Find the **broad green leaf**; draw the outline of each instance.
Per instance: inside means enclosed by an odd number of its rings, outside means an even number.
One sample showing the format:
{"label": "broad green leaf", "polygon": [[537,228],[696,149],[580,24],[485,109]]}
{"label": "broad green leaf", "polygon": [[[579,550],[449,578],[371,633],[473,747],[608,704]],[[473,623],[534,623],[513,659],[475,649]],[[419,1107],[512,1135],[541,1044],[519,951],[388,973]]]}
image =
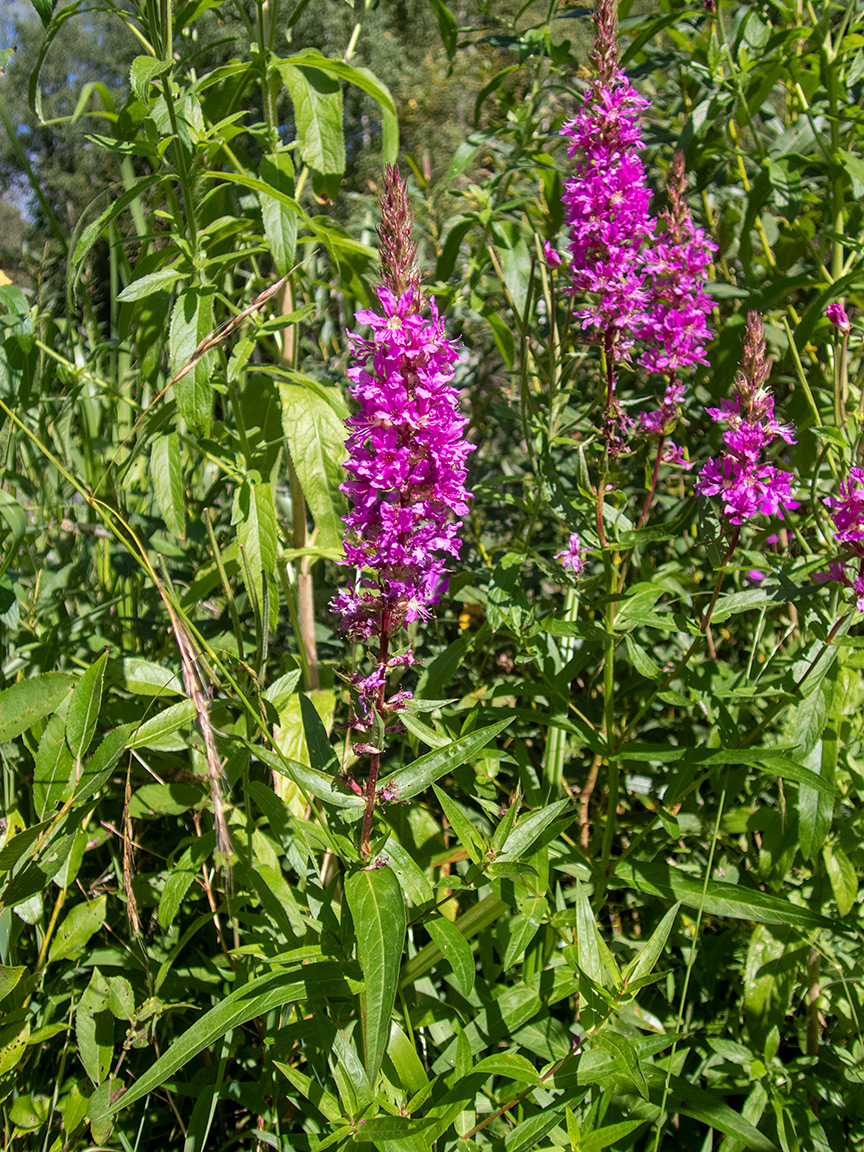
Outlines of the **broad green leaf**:
{"label": "broad green leaf", "polygon": [[602,960],[598,930],[585,885],[576,880],[576,899],[577,964],[582,977],[579,981],[580,1011],[580,1022],[585,1029],[596,1028],[603,1016],[603,1004],[596,990],[605,984],[605,972]]}
{"label": "broad green leaf", "polygon": [[[212,289],[196,287],[185,290],[177,300],[172,311],[169,333],[170,370],[173,377],[192,361],[197,347],[212,333],[214,326],[214,294]],[[194,365],[174,386],[178,410],[190,429],[203,436],[209,436],[212,415],[213,393],[211,376],[215,362],[215,352],[211,350],[203,354]]]}
{"label": "broad green leaf", "polygon": [[[297,234],[298,214],[283,202],[265,193],[259,193],[265,237],[276,268],[280,275],[289,274],[294,260]],[[260,166],[260,176],[263,183],[282,192],[287,198],[294,198],[294,167],[290,152],[283,150],[263,157]]]}
{"label": "broad green leaf", "polygon": [[[335,773],[339,768],[339,762],[336,752],[330,742],[327,729],[317,705],[322,698],[318,692],[311,698],[302,692],[299,696],[299,703],[305,741],[311,767],[329,774]],[[329,704],[329,694],[325,699]],[[329,721],[332,722],[332,713]]]}
{"label": "broad green leaf", "polygon": [[610,886],[631,888],[694,908],[703,907],[708,914],[759,923],[779,925],[787,924],[806,929],[842,929],[837,923],[786,898],[782,898],[740,885],[711,880],[705,887],[701,878],[664,863],[627,861],[619,864]]}
{"label": "broad green leaf", "polygon": [[94,1141],[101,1146],[109,1141],[113,1129],[112,1114],[112,1106],[122,1097],[124,1090],[123,1082],[119,1078],[109,1077],[102,1082],[95,1090],[91,1096],[87,1107],[87,1116],[90,1123],[91,1133]]}
{"label": "broad green leaf", "polygon": [[782,748],[724,749],[715,750],[702,747],[687,747],[631,743],[623,745],[619,753],[619,759],[629,761],[655,762],[665,764],[683,761],[702,767],[719,766],[739,764],[750,765],[764,772],[816,790],[824,796],[834,798],[834,785],[821,777],[813,770],[804,766],[790,754],[791,750]]}
{"label": "broad green leaf", "polygon": [[27,969],[23,966],[10,966],[0,965],[0,1002],[4,999],[17,985]]}
{"label": "broad green leaf", "polygon": [[342,93],[339,83],[320,69],[310,66],[281,63],[277,66],[294,104],[295,123],[301,159],[310,167],[323,174],[343,174],[346,160],[342,121]]}
{"label": "broad green leaf", "polygon": [[472,1072],[477,1074],[502,1076],[519,1082],[537,1085],[542,1083],[540,1075],[523,1055],[509,1053],[489,1055],[472,1067]]}
{"label": "broad green leaf", "polygon": [[307,63],[324,72],[354,85],[373,97],[379,104],[382,116],[382,143],[383,159],[386,164],[395,164],[398,158],[399,146],[399,131],[397,109],[390,91],[373,72],[364,67],[356,67],[340,60],[323,57],[314,49],[308,49],[291,57],[285,62],[289,64]]}
{"label": "broad green leaf", "polygon": [[124,657],[112,670],[112,675],[119,676],[120,681],[127,690],[143,696],[184,695],[184,690],[180,673],[155,662],[139,657]]}
{"label": "broad green leaf", "polygon": [[357,942],[357,952],[364,980],[364,988],[360,998],[366,1070],[370,1083],[374,1086],[390,1033],[390,1018],[395,1000],[407,926],[407,918],[403,893],[392,867],[372,867],[352,873],[345,882],[345,894],[354,924]]}
{"label": "broad green leaf", "polygon": [[130,70],[130,84],[135,95],[144,105],[149,105],[150,84],[156,79],[170,72],[173,66],[173,61],[161,59],[151,56],[137,56],[133,61]]}
{"label": "broad green leaf", "polygon": [[112,1108],[113,1112],[144,1097],[162,1084],[223,1035],[255,1018],[290,1003],[308,999],[313,995],[343,996],[347,994],[340,965],[332,961],[308,966],[302,973],[282,971],[258,977],[236,989],[206,1013],[172,1043],[170,1047],[130,1087],[124,1095]]}
{"label": "broad green leaf", "polygon": [[72,794],[75,785],[73,768],[74,761],[66,739],[66,726],[65,715],[57,712],[51,718],[45,728],[38,746],[35,762],[33,784],[33,799],[37,815],[41,821],[58,811]]}
{"label": "broad green leaf", "polygon": [[834,896],[841,916],[847,916],[854,904],[858,889],[858,877],[854,866],[842,848],[838,845],[826,845],[823,849],[823,856]]}
{"label": "broad green leaf", "polygon": [[49,673],[20,681],[0,692],[0,744],[12,740],[30,728],[42,718],[54,712],[61,702],[78,682],[78,678],[64,673]]}
{"label": "broad green leaf", "polygon": [[183,900],[196,877],[196,871],[191,867],[176,866],[170,870],[165,881],[158,905],[158,917],[160,925],[166,930],[170,927],[179,910]]}
{"label": "broad green leaf", "polygon": [[0,1030],[0,1076],[4,1076],[20,1062],[26,1051],[30,1034],[31,1026],[29,1020],[22,1023],[16,1023]]}
{"label": "broad green leaf", "polygon": [[157,502],[168,531],[172,534],[181,538],[185,537],[186,530],[185,509],[185,493],[179,437],[175,431],[155,437],[151,450],[151,477]]}
{"label": "broad green leaf", "polygon": [[463,736],[441,748],[436,749],[379,781],[379,788],[384,790],[397,801],[403,801],[411,798],[427,788],[442,776],[467,762],[512,723],[512,716]]}
{"label": "broad green leaf", "polygon": [[311,513],[319,532],[317,543],[324,548],[341,549],[343,530],[341,515],[345,500],[339,492],[339,485],[344,481],[344,469],[346,426],[335,413],[332,406],[310,389],[280,381],[279,386],[282,401],[283,427],[290,455]]}
{"label": "broad green leaf", "polygon": [[205,793],[203,788],[197,785],[175,781],[169,784],[150,784],[144,785],[135,791],[129,800],[129,815],[133,818],[152,818],[164,815],[177,815],[203,802]]}
{"label": "broad green leaf", "polygon": [[79,777],[78,783],[72,798],[74,802],[80,805],[94,795],[108,778],[126,749],[128,739],[135,728],[135,724],[119,725],[103,739],[84,767]]}
{"label": "broad green leaf", "polygon": [[109,1074],[113,1053],[114,1019],[107,1007],[110,989],[98,968],[94,968],[88,985],[76,1006],[76,1035],[78,1054],[85,1071],[93,1084],[98,1087]]}
{"label": "broad green leaf", "polygon": [[244,582],[250,579],[252,586],[246,589],[264,612],[264,584],[266,580],[268,592],[269,619],[264,625],[271,631],[275,630],[278,619],[278,584],[276,573],[278,546],[278,529],[271,485],[247,480],[237,491],[237,500],[235,508],[235,521],[237,525],[238,544],[247,562],[241,566]]}
{"label": "broad green leaf", "polygon": [[391,1025],[387,1054],[398,1076],[403,1088],[412,1095],[425,1089],[429,1084],[429,1079],[414,1045],[394,1020]]}
{"label": "broad green leaf", "polygon": [[94,733],[101,705],[107,656],[107,651],[85,672],[78,682],[72,694],[66,713],[66,737],[73,758],[77,765],[89,747]]}
{"label": "broad green leaf", "polygon": [[424,871],[415,861],[410,853],[401,844],[392,833],[386,841],[383,854],[388,855],[393,869],[396,873],[409,904],[419,907],[434,900],[434,891]]}
{"label": "broad green leaf", "polygon": [[58,929],[50,950],[48,960],[49,964],[67,958],[76,958],[80,956],[91,937],[104,925],[108,898],[104,895],[93,901],[76,905],[67,915]]}
{"label": "broad green leaf", "polygon": [[463,935],[455,925],[445,917],[440,916],[424,922],[424,926],[444,957],[450,964],[459,990],[466,996],[470,995],[475,982],[475,962],[471,947]]}
{"label": "broad green leaf", "polygon": [[648,1100],[648,1088],[637,1053],[632,1042],[625,1037],[608,1029],[604,1029],[596,1035],[596,1043],[611,1054],[618,1068],[636,1088],[643,1099]]}
{"label": "broad green leaf", "polygon": [[147,274],[129,283],[116,297],[119,302],[127,303],[144,299],[160,291],[168,291],[174,287],[178,281],[184,278],[184,273],[175,268],[166,268]]}
{"label": "broad green leaf", "polygon": [[146,720],[133,731],[127,743],[127,748],[159,747],[165,739],[194,720],[196,716],[195,704],[189,700],[182,700]]}

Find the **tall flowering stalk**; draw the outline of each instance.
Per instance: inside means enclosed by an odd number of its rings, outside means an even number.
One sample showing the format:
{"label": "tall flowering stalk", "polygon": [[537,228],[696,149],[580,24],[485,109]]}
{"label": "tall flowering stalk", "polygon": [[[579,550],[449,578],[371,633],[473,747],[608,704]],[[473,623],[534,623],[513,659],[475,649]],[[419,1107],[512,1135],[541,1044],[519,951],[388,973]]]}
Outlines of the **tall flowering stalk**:
{"label": "tall flowering stalk", "polygon": [[638,94],[618,65],[615,0],[601,0],[595,11],[595,33],[592,60],[597,70],[580,111],[561,128],[568,141],[568,155],[576,161],[572,176],[566,180],[563,199],[570,236],[572,292],[589,298],[574,314],[590,337],[602,343],[606,357],[607,409],[614,403],[615,365],[629,358],[635,339],[646,319],[645,311],[648,301],[647,276],[642,252],[644,244],[654,235],[655,223],[649,213],[650,192],[639,153],[643,148],[640,117],[651,102]]}
{"label": "tall flowering stalk", "polygon": [[458,413],[459,393],[451,384],[457,352],[446,336],[435,302],[422,296],[406,188],[396,168],[389,167],[385,175],[379,232],[382,285],[378,290],[379,309],[359,311],[355,320],[372,328],[369,339],[350,334],[353,364],[347,372],[358,411],[348,422],[346,481],[341,487],[353,505],[345,519],[344,563],[354,569],[352,585],[336,595],[331,605],[350,639],[369,643],[374,670],[351,677],[357,698],[354,751],[370,756],[361,852],[367,856],[383,740],[412,694],[387,688],[391,674],[416,662],[410,643],[394,654],[390,646],[404,627],[427,617],[446,585],[446,559],[460,554],[460,520],[467,512],[466,459],[473,446],[462,436],[467,420]]}
{"label": "tall flowering stalk", "polygon": [[766,385],[772,362],[767,355],[761,315],[752,310],[747,317],[741,365],[735,379],[735,398],[721,402],[720,409],[708,409],[709,415],[717,422],[725,424],[723,454],[718,458],[708,459],[695,483],[696,492],[705,496],[720,496],[722,503],[722,516],[731,527],[732,541],[729,555],[737,544],[741,526],[757,515],[781,515],[784,508],[796,507],[791,492],[794,475],[763,461],[762,454],[777,436],[788,444],[796,443],[791,426],[779,423],[774,417],[774,397]]}
{"label": "tall flowering stalk", "polygon": [[[644,149],[640,118],[651,102],[638,94],[618,64],[615,0],[600,0],[596,7],[593,61],[597,71],[577,116],[563,126],[570,157],[575,161],[572,175],[566,180],[563,199],[570,232],[571,292],[582,300],[573,313],[588,336],[604,348],[606,380],[604,435],[609,457],[623,453],[635,424],[622,410],[616,395],[619,365],[625,362],[668,377],[661,408],[641,416],[639,431],[659,439],[652,483],[640,519],[640,526],[647,516],[661,463],[684,464],[683,452],[667,438],[675,426],[685,389],[680,379],[698,363],[706,363],[707,317],[712,304],[703,290],[715,246],[702,229],[694,227],[686,201],[686,178],[683,152],[676,152],[668,183],[669,208],[658,221],[649,213],[650,194],[640,153]],[[598,532],[603,542],[602,477],[598,505]]]}
{"label": "tall flowering stalk", "polygon": [[705,292],[707,271],[717,247],[704,230],[695,226],[686,199],[687,181],[683,151],[676,150],[667,183],[669,206],[660,216],[662,232],[646,254],[646,267],[651,279],[647,317],[639,336],[647,346],[639,364],[648,371],[667,376],[667,385],[659,409],[641,415],[641,432],[658,439],[653,476],[639,522],[640,528],[646,520],[656,485],[661,462],[689,467],[679,446],[669,439],[678,421],[679,409],[686,393],[682,380],[697,364],[708,365],[705,350],[711,335],[706,321],[713,304]]}

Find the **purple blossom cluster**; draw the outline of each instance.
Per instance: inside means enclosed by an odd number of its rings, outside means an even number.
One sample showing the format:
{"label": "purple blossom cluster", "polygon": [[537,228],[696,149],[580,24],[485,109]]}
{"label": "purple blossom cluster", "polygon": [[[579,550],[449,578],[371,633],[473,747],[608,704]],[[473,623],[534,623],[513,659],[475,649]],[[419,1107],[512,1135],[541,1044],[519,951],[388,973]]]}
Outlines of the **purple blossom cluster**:
{"label": "purple blossom cluster", "polygon": [[672,379],[698,364],[708,365],[704,349],[711,336],[706,320],[713,304],[704,292],[707,271],[717,247],[702,228],[695,227],[686,200],[686,177],[683,152],[676,150],[667,185],[669,207],[660,217],[664,230],[645,255],[646,270],[650,277],[648,315],[639,337],[648,347],[639,362],[649,371],[667,375]]}
{"label": "purple blossom cluster", "polygon": [[747,319],[742,362],[735,380],[736,397],[722,401],[720,409],[708,409],[709,415],[716,421],[725,424],[723,453],[719,459],[708,459],[696,481],[695,490],[703,496],[720,496],[723,506],[723,515],[729,523],[737,527],[759,514],[782,516],[782,509],[796,507],[790,490],[795,476],[761,460],[762,453],[777,436],[789,444],[796,443],[791,426],[779,423],[774,417],[774,397],[766,386],[771,363],[767,355],[761,316],[751,311]]}
{"label": "purple blossom cluster", "polygon": [[425,317],[418,312],[419,291],[411,286],[398,296],[386,286],[378,289],[380,311],[359,311],[354,318],[373,329],[370,340],[351,334],[351,347],[355,363],[348,371],[352,393],[360,408],[348,422],[346,470],[350,477],[341,487],[353,505],[346,518],[345,561],[357,571],[353,588],[340,591],[332,606],[342,618],[341,627],[354,639],[367,640],[372,636],[391,636],[404,625],[425,617],[444,589],[445,556],[459,556],[459,520],[467,513],[466,458],[473,447],[462,435],[467,420],[458,413],[458,392],[451,384],[457,352],[448,339],[433,300]]}
{"label": "purple blossom cluster", "polygon": [[602,341],[612,362],[626,359],[644,323],[648,301],[647,273],[642,246],[653,237],[655,225],[649,213],[650,193],[639,152],[643,148],[640,115],[651,103],[635,91],[624,72],[617,69],[611,77],[600,76],[593,82],[578,114],[561,129],[568,140],[568,155],[576,161],[572,176],[566,181],[563,198],[570,234],[572,293],[589,295],[590,302],[574,312],[576,317],[593,338]]}
{"label": "purple blossom cluster", "polygon": [[840,481],[840,497],[827,497],[824,502],[830,510],[835,529],[835,540],[843,552],[841,558],[831,563],[828,572],[818,575],[817,579],[823,582],[837,582],[851,589],[856,597],[856,605],[859,611],[864,611],[864,468],[852,467],[848,481]]}
{"label": "purple blossom cluster", "polygon": [[668,180],[669,207],[657,221],[649,212],[650,193],[639,152],[644,148],[640,118],[651,102],[639,95],[618,65],[614,1],[599,0],[595,13],[594,61],[598,71],[576,116],[562,127],[575,168],[565,184],[563,199],[570,235],[572,293],[588,300],[573,311],[586,333],[604,346],[607,362],[607,388],[604,439],[613,457],[622,453],[634,426],[615,399],[616,365],[631,361],[637,343],[643,350],[637,362],[643,369],[669,378],[661,409],[643,415],[638,426],[642,434],[659,436],[658,462],[683,463],[681,448],[665,441],[676,424],[683,391],[676,379],[698,364],[706,364],[705,348],[710,336],[706,321],[712,305],[704,290],[715,246],[703,229],[694,226],[686,201],[686,177],[683,152],[676,152]]}
{"label": "purple blossom cluster", "polygon": [[578,533],[572,533],[565,549],[555,555],[555,559],[560,560],[563,568],[573,570],[574,576],[578,579],[582,573],[586,564],[586,556]]}

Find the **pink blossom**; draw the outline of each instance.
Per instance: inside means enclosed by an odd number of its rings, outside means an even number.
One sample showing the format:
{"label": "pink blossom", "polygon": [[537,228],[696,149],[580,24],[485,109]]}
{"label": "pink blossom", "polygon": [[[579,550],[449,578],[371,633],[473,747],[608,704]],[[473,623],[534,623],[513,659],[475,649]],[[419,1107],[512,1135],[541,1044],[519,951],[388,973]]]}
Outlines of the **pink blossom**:
{"label": "pink blossom", "polygon": [[825,315],[838,330],[844,335],[848,335],[851,331],[851,323],[842,305],[838,302],[833,302],[826,308]]}
{"label": "pink blossom", "polygon": [[578,580],[586,564],[586,556],[581,544],[580,536],[576,533],[570,535],[567,547],[555,555],[555,558],[560,560],[563,567],[571,569]]}

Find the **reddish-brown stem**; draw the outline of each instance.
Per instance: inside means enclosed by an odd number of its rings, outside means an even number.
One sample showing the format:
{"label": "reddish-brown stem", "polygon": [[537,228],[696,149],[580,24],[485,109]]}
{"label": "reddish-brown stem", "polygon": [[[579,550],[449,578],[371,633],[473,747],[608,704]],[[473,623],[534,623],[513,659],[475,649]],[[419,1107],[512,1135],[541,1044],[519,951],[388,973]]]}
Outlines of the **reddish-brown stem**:
{"label": "reddish-brown stem", "polygon": [[650,485],[641,513],[637,526],[637,530],[642,528],[647,520],[651,504],[655,493],[665,440],[665,434],[661,434],[659,439],[652,477]]}
{"label": "reddish-brown stem", "polygon": [[[370,855],[370,843],[372,823],[375,805],[381,752],[377,751],[370,754],[370,767],[365,792],[365,808],[360,847],[361,856],[365,858]],[[381,617],[381,630],[378,661],[380,668],[385,669],[388,660],[391,611],[390,607],[384,607]],[[376,690],[375,709],[384,726],[386,719],[384,707],[386,691],[386,677]]]}

